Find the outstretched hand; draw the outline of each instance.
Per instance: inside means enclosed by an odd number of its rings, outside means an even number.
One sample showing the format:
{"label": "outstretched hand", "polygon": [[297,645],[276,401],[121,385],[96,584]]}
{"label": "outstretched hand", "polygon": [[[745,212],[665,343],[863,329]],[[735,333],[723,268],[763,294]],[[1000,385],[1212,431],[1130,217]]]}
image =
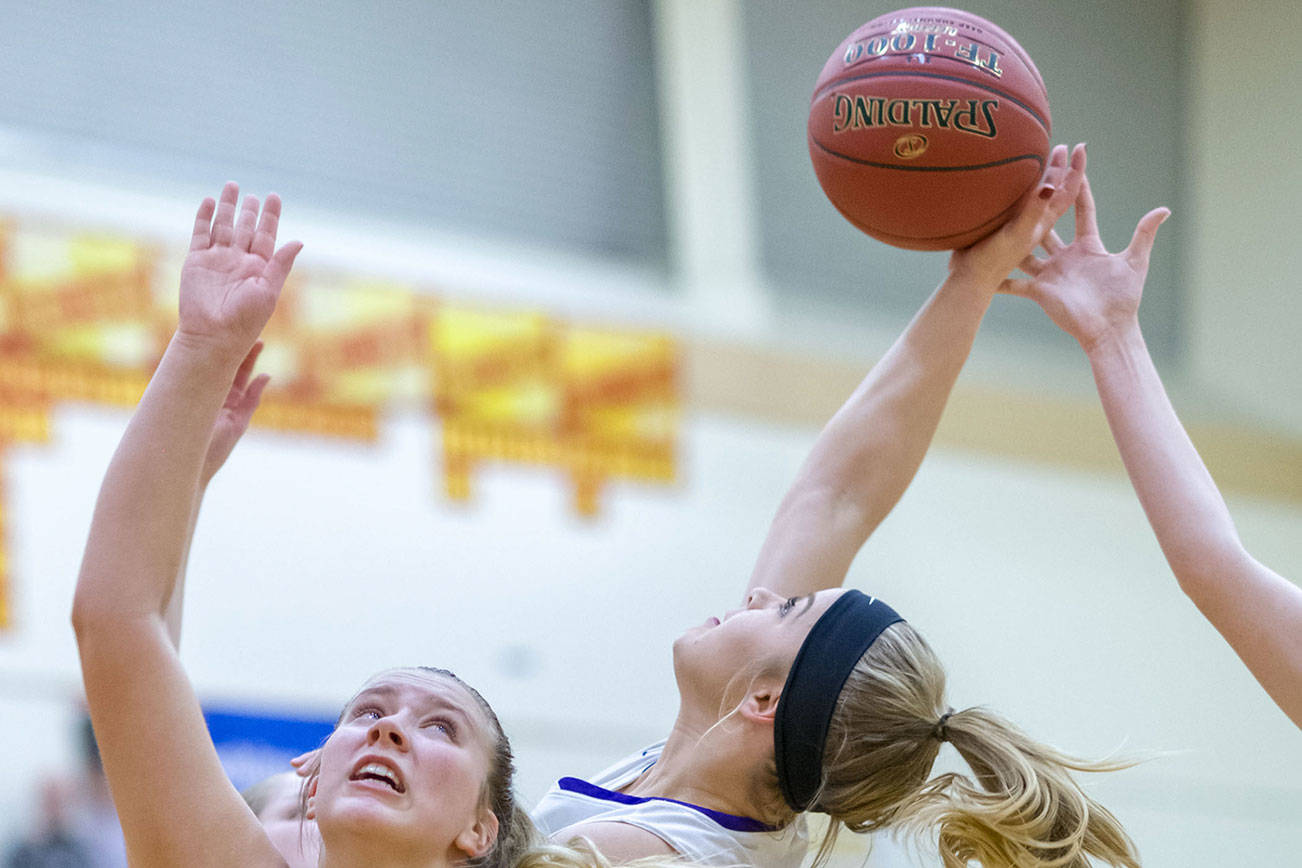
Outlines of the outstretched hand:
{"label": "outstretched hand", "polygon": [[252,347],[241,364],[215,423],[201,473],[200,482],[201,489],[205,487],[222,466],[247,428],[251,418],[259,404],[262,393],[270,379],[269,375],[261,374],[250,380],[250,376],[263,347],[262,341],[257,341]]}
{"label": "outstretched hand", "polygon": [[243,356],[256,339],[272,313],[285,280],[302,245],[291,241],[277,250],[275,244],[282,201],[274,194],[269,195],[259,217],[259,202],[255,196],[246,197],[236,219],[239,188],[235,183],[226,183],[218,202],[206,197],[197,211],[189,252],[182,268],[178,336],[218,349]]}
{"label": "outstretched hand", "polygon": [[988,286],[992,292],[1044,238],[1075,200],[1084,178],[1086,159],[1085,145],[1079,143],[1069,153],[1065,144],[1053,147],[1043,178],[1026,193],[1012,218],[994,233],[970,247],[954,251],[950,256],[949,269],[952,274],[962,274],[976,279],[980,285]]}
{"label": "outstretched hand", "polygon": [[1082,180],[1076,200],[1076,229],[1074,241],[1068,246],[1051,230],[1040,244],[1048,255],[1044,260],[1030,253],[1018,266],[1029,278],[1006,278],[1000,286],[1001,291],[1030,298],[1041,306],[1055,323],[1079,342],[1087,353],[1108,338],[1137,325],[1137,313],[1158,226],[1171,214],[1168,208],[1152,209],[1140,220],[1126,249],[1114,254],[1106,250],[1099,235],[1095,205],[1087,178]]}

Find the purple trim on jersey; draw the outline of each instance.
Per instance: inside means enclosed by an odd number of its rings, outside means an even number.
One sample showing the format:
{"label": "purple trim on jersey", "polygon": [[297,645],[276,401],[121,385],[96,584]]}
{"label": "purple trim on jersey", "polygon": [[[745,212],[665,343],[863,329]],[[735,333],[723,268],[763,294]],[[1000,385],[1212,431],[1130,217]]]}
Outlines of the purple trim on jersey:
{"label": "purple trim on jersey", "polygon": [[[737,832],[774,832],[780,829],[749,817],[733,815],[678,800],[659,797],[638,797],[610,790],[574,777],[562,777],[557,784],[560,789],[595,798],[627,805],[641,804],[652,801],[664,801],[680,805],[696,811],[706,816],[725,829]],[[600,818],[591,818],[596,822],[600,822]]]}

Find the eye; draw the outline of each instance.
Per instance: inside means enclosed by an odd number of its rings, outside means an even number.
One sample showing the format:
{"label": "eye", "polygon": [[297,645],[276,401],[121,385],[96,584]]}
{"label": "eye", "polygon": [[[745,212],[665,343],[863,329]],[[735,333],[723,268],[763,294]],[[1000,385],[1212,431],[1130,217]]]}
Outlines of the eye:
{"label": "eye", "polygon": [[362,706],[355,710],[353,715],[353,719],[360,719],[377,720],[383,717],[383,712],[379,709],[373,706]]}
{"label": "eye", "polygon": [[791,597],[783,602],[780,607],[780,615],[785,616],[793,608],[800,598],[798,597]]}
{"label": "eye", "polygon": [[450,739],[455,740],[457,733],[456,725],[451,719],[444,717],[430,718],[424,725],[428,728],[432,728],[441,731]]}

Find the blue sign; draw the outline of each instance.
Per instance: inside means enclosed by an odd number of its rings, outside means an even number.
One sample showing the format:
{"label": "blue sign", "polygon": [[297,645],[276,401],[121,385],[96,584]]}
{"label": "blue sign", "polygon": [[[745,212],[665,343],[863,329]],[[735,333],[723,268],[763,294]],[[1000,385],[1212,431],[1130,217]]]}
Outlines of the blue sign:
{"label": "blue sign", "polygon": [[274,774],[291,770],[290,760],[297,755],[321,746],[335,727],[332,719],[300,717],[243,710],[206,708],[204,714],[211,737],[223,766],[235,787],[241,790]]}

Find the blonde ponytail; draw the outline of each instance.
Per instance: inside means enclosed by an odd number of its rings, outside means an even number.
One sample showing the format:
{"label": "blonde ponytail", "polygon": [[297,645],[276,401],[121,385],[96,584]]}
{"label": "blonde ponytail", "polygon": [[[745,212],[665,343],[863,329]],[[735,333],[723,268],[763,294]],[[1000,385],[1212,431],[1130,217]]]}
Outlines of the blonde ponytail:
{"label": "blonde ponytail", "polygon": [[[842,690],[830,725],[824,753],[823,781],[815,802],[831,819],[816,860],[826,860],[841,824],[858,833],[891,827],[905,829],[938,845],[945,868],[965,868],[972,861],[988,868],[1089,868],[1088,855],[1118,868],[1140,868],[1135,847],[1116,818],[1084,792],[1069,772],[1113,771],[1132,764],[1123,762],[1090,762],[1071,757],[1035,741],[998,715],[978,707],[952,713],[944,704],[945,674],[933,651],[912,627],[901,621],[883,632],[859,661]],[[951,773],[929,778],[943,738],[951,742],[973,771],[975,778]]]}
{"label": "blonde ponytail", "polygon": [[946,774],[929,781],[921,793],[901,806],[899,822],[920,832],[936,828],[939,850],[947,868],[964,868],[971,860],[987,866],[1062,866],[1066,868],[1089,868],[1088,854],[1111,865],[1139,868],[1140,863],[1133,844],[1114,815],[1084,792],[1069,772],[1109,772],[1128,766],[1121,762],[1090,762],[1071,757],[1032,740],[1006,720],[985,709],[973,708],[952,714],[946,724],[948,739],[973,770],[975,781],[959,774]]}

